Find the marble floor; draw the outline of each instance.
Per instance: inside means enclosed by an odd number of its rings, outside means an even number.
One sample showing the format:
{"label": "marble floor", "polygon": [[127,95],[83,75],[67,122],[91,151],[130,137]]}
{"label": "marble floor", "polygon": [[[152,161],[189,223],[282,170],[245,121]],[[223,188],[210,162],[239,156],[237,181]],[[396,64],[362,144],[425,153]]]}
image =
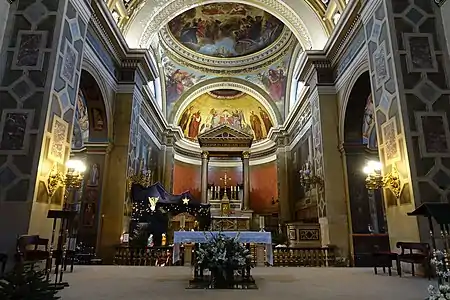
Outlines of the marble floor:
{"label": "marble floor", "polygon": [[258,286],[259,290],[186,290],[187,283],[191,275],[190,267],[140,267],[118,266],[76,266],[73,273],[66,273],[64,278],[71,285],[60,293],[63,300],[73,300],[77,299],[98,300],[106,299],[111,300],[172,299],[195,300],[210,299],[219,300],[234,297],[242,297],[246,300],[278,299],[289,300],[359,299],[370,300],[380,299],[387,300],[422,300],[426,298],[428,286],[431,282],[423,278],[412,277],[408,274],[404,277],[381,275],[374,275],[372,269],[346,268],[255,268],[252,272]]}

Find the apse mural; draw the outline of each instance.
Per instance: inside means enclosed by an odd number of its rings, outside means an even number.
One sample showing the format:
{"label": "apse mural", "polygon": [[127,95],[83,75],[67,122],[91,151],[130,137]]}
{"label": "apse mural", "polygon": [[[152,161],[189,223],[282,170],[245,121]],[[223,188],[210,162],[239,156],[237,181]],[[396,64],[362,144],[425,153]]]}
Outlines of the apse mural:
{"label": "apse mural", "polygon": [[79,90],[76,103],[75,121],[73,128],[72,148],[81,148],[89,139],[89,119],[87,106],[86,102],[86,98],[80,88]]}
{"label": "apse mural", "polygon": [[217,57],[236,57],[250,54],[261,50],[274,42],[281,34],[284,26],[282,22],[270,14],[260,9],[250,6],[237,3],[214,3],[193,8],[181,14],[170,21],[168,25],[171,32],[177,40],[190,49],[202,54]]}
{"label": "apse mural", "polygon": [[169,116],[176,102],[180,97],[186,91],[197,83],[203,80],[207,79],[207,76],[194,71],[192,69],[186,68],[176,64],[166,57],[165,56],[162,60],[165,75],[166,95],[166,112],[167,116]]}
{"label": "apse mural", "polygon": [[269,131],[274,123],[266,109],[254,98],[248,94],[233,90],[216,90],[202,95],[198,97],[183,111],[177,124],[180,126],[186,138],[196,140],[198,135],[222,124],[226,124],[253,135],[256,141],[266,138]]}
{"label": "apse mural", "polygon": [[364,114],[362,129],[362,143],[371,149],[376,149],[378,145],[377,144],[377,137],[375,127],[374,110],[374,106],[373,99],[372,95],[369,95],[366,101],[366,104]]}

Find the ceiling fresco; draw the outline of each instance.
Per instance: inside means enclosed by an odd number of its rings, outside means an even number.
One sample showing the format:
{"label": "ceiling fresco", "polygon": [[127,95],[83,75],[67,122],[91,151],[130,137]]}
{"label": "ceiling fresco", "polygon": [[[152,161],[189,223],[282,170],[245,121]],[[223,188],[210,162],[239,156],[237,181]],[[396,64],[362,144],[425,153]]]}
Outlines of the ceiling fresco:
{"label": "ceiling fresco", "polygon": [[214,3],[193,8],[179,15],[169,22],[168,27],[173,36],[182,44],[195,52],[209,56],[227,58],[245,56],[262,50],[276,41],[283,31],[284,25],[280,20],[263,10],[247,5],[236,3]]}
{"label": "ceiling fresco", "polygon": [[267,110],[254,97],[242,92],[230,90],[216,90],[201,95],[194,100],[182,113],[177,123],[181,128],[185,137],[191,140],[196,140],[198,135],[222,124],[227,124],[245,132],[252,134],[256,142],[265,139],[270,129],[274,124]]}

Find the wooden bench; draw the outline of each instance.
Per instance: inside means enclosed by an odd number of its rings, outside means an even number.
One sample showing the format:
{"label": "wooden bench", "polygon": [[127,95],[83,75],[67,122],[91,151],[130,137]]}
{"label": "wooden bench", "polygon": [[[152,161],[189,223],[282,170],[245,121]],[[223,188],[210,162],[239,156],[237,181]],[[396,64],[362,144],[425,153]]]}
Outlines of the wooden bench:
{"label": "wooden bench", "polygon": [[[430,247],[428,243],[403,242],[397,242],[396,247],[401,249],[401,253],[397,255],[398,263],[398,272],[400,277],[402,273],[401,270],[401,262],[411,263],[412,269],[412,276],[415,276],[415,264],[422,264],[425,270],[425,275],[430,279],[432,274],[431,263],[431,251]],[[409,252],[405,251],[409,250]]]}

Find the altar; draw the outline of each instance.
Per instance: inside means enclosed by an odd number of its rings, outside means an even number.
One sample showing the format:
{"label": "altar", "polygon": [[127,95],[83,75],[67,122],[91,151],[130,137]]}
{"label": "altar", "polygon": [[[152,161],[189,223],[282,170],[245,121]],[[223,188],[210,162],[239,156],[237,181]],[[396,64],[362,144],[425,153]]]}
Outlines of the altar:
{"label": "altar", "polygon": [[[249,163],[250,153],[249,151],[254,137],[227,124],[223,124],[199,135],[198,140],[202,151],[201,184],[201,191],[202,203],[208,203],[211,207],[211,229],[218,231],[248,231],[251,229],[253,212],[250,208],[250,170]],[[220,179],[221,185],[212,183],[208,183],[208,165],[211,157],[222,158],[241,158],[243,174],[240,180],[243,182],[235,185],[229,185],[230,178],[226,172]]]}
{"label": "altar", "polygon": [[205,232],[199,231],[178,231],[174,233],[173,264],[180,260],[180,248],[181,244],[197,243],[199,244],[206,243],[212,236],[216,235],[221,234],[227,237],[233,238],[237,237],[239,242],[244,243],[248,243],[259,244],[264,245],[265,249],[265,261],[271,265],[273,265],[273,259],[272,238],[270,232],[242,231],[238,232],[232,231],[225,231],[223,232],[219,231]]}

